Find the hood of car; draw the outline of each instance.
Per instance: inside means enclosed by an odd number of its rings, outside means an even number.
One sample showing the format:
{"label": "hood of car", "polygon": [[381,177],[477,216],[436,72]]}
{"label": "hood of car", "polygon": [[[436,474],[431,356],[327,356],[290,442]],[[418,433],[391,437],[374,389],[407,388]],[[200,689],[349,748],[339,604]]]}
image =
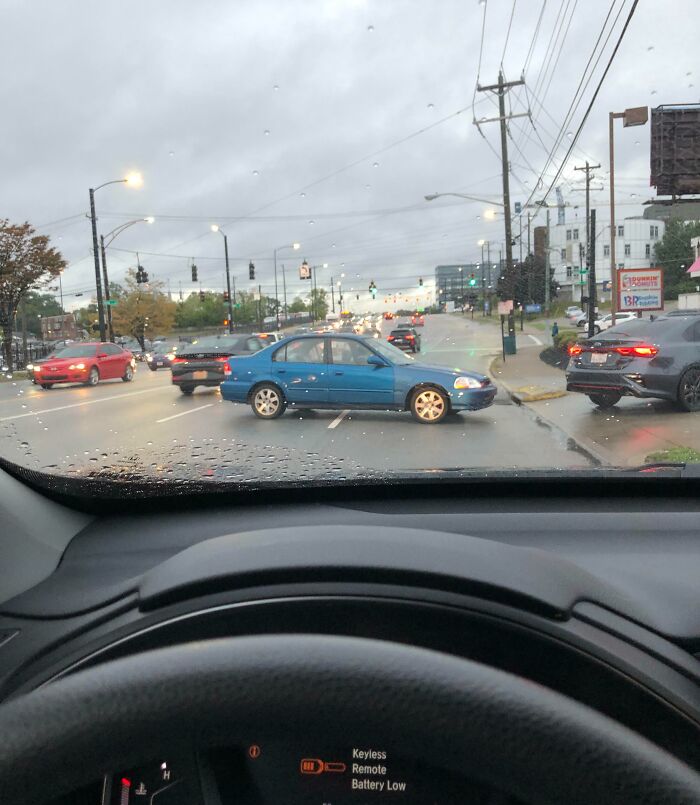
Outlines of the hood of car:
{"label": "hood of car", "polygon": [[413,378],[417,375],[422,379],[430,380],[431,379],[437,380],[441,378],[454,380],[455,378],[465,376],[474,378],[482,382],[489,379],[485,375],[471,370],[426,364],[421,362],[416,362],[409,365],[407,364],[397,365],[395,370],[404,372]]}

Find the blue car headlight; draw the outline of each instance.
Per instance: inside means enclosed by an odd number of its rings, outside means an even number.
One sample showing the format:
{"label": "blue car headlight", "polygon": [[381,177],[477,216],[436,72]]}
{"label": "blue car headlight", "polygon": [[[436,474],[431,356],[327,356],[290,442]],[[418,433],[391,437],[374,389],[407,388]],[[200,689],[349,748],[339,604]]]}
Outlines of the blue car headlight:
{"label": "blue car headlight", "polygon": [[454,384],[454,389],[478,389],[482,388],[482,382],[476,378],[465,376],[460,376],[455,379]]}

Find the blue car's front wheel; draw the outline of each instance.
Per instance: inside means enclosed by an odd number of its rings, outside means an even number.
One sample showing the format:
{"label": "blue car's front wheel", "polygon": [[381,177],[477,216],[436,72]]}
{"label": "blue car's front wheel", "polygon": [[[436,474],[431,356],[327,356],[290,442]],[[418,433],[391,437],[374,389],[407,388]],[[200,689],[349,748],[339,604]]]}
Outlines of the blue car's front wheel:
{"label": "blue car's front wheel", "polygon": [[271,383],[264,383],[254,388],[251,398],[251,407],[256,416],[263,419],[272,419],[281,416],[284,412],[286,408],[286,402],[279,388]]}
{"label": "blue car's front wheel", "polygon": [[413,417],[419,422],[423,424],[435,424],[441,421],[449,413],[449,401],[446,395],[438,389],[433,387],[420,388],[416,390],[411,399],[410,407]]}

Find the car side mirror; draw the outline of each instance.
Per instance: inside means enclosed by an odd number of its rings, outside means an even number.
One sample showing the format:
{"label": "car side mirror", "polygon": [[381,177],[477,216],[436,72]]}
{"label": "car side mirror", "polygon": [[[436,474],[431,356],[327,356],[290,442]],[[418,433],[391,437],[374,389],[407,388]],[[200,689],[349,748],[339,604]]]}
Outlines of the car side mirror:
{"label": "car side mirror", "polygon": [[377,355],[372,354],[367,359],[367,363],[374,366],[379,367],[386,367],[387,363],[383,359]]}

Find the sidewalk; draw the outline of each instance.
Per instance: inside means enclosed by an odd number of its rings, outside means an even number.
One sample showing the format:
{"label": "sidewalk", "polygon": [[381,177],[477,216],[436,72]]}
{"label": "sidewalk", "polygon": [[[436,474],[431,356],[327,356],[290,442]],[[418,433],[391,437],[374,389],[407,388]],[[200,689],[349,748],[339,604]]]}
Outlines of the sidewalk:
{"label": "sidewalk", "polygon": [[512,356],[508,355],[504,361],[502,357],[495,358],[491,363],[490,374],[497,383],[504,387],[513,401],[519,404],[557,398],[567,395],[565,377],[563,372],[543,362],[539,357],[543,347],[534,343],[523,343],[522,334],[518,333],[518,353]]}

